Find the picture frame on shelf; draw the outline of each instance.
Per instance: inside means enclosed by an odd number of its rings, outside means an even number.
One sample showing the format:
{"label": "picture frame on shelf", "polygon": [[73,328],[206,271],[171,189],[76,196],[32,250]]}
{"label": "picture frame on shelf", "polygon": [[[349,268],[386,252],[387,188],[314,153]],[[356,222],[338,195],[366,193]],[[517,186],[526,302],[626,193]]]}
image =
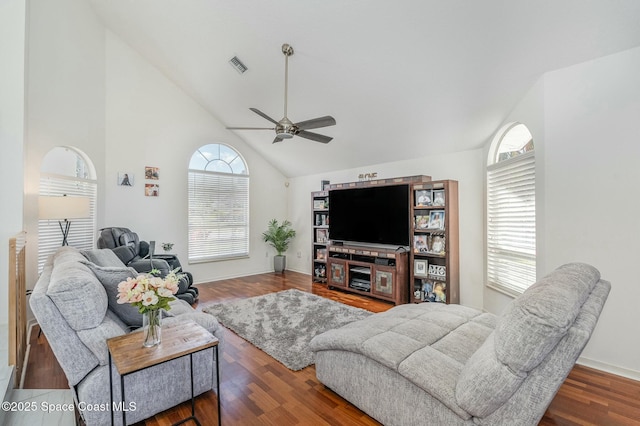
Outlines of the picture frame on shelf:
{"label": "picture frame on shelf", "polygon": [[431,229],[444,230],[445,226],[445,210],[435,210],[430,212],[429,219],[429,223],[428,228]]}
{"label": "picture frame on shelf", "polygon": [[414,253],[425,253],[429,251],[427,236],[425,235],[414,235],[414,243],[413,247]]}
{"label": "picture frame on shelf", "polygon": [[446,202],[445,194],[445,190],[443,189],[441,190],[433,190],[432,195],[432,205],[435,206],[445,206]]}
{"label": "picture frame on shelf", "polygon": [[415,216],[415,229],[418,230],[424,230],[429,228],[430,216],[426,215],[419,215]]}
{"label": "picture frame on shelf", "polygon": [[429,246],[430,250],[428,250],[432,253],[436,254],[443,255],[446,253],[445,246],[445,236],[443,235],[436,235],[432,237],[431,241],[431,245]]}
{"label": "picture frame on shelf", "polygon": [[324,228],[322,229],[316,229],[316,242],[319,243],[327,243],[328,241],[328,229]]}
{"label": "picture frame on shelf", "polygon": [[446,283],[442,282],[435,282],[433,285],[433,294],[435,295],[435,299],[434,302],[446,303]]}
{"label": "picture frame on shelf", "polygon": [[313,202],[313,206],[314,210],[319,210],[326,209],[326,204],[325,199],[314,199]]}
{"label": "picture frame on shelf", "polygon": [[432,278],[436,278],[444,280],[446,279],[446,266],[432,263],[428,265],[428,276]]}
{"label": "picture frame on shelf", "polygon": [[427,276],[428,261],[423,259],[415,259],[414,262],[414,275],[417,276]]}
{"label": "picture frame on shelf", "polygon": [[433,282],[430,280],[423,279],[422,281],[421,279],[421,285],[422,301],[430,302],[435,301],[435,295],[433,292]]}
{"label": "picture frame on shelf", "polygon": [[316,260],[326,260],[326,249],[324,248],[318,248],[320,249],[316,249]]}
{"label": "picture frame on shelf", "polygon": [[432,205],[432,191],[427,189],[423,190],[415,190],[414,196],[415,198],[415,207],[428,207]]}

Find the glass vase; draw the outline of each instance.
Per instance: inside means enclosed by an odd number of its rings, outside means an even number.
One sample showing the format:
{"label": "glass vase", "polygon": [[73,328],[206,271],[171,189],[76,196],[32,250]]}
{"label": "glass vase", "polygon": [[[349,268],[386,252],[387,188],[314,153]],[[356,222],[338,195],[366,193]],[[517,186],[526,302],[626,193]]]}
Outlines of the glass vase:
{"label": "glass vase", "polygon": [[146,347],[152,347],[157,345],[161,343],[161,329],[162,311],[158,309],[154,310],[150,310],[144,313],[143,314],[143,333],[144,337],[143,346]]}

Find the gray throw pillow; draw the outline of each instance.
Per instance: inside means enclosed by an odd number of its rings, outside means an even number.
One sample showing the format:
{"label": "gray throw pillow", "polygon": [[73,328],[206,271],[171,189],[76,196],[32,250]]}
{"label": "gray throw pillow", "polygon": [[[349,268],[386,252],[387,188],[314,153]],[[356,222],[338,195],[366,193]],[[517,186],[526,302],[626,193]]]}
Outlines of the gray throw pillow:
{"label": "gray throw pillow", "polygon": [[94,264],[101,267],[120,267],[124,269],[125,265],[111,249],[93,249],[89,250],[82,250],[81,253],[85,258]]}
{"label": "gray throw pillow", "polygon": [[107,294],[109,309],[119,317],[125,324],[131,328],[137,328],[142,326],[142,314],[139,313],[138,308],[129,303],[121,304],[117,304],[118,284],[128,278],[134,278],[140,274],[135,269],[127,267],[102,267],[88,261],[84,263],[89,267],[104,287]]}

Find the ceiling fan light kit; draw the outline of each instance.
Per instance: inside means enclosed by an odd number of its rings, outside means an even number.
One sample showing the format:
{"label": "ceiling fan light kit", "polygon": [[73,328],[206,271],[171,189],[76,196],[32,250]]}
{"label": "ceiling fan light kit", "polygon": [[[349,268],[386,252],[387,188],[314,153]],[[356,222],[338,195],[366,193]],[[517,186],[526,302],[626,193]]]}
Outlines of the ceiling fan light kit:
{"label": "ceiling fan light kit", "polygon": [[227,129],[234,130],[275,130],[276,136],[272,143],[279,142],[297,136],[321,143],[328,143],[334,138],[327,136],[307,131],[309,129],[314,129],[324,127],[332,126],[336,124],[335,118],[329,116],[325,116],[303,121],[294,124],[287,116],[288,80],[288,59],[294,52],[293,48],[288,44],[282,44],[282,52],[285,57],[285,79],[284,102],[284,115],[282,119],[277,121],[255,108],[250,108],[250,110],[274,124],[275,127],[266,128],[246,127],[227,127]]}

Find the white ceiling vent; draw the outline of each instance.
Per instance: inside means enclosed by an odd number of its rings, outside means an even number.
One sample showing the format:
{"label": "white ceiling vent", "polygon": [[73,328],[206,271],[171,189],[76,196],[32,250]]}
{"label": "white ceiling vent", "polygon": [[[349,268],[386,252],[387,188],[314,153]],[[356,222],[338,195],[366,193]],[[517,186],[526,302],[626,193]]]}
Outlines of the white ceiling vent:
{"label": "white ceiling vent", "polygon": [[246,70],[247,72],[247,67],[239,60],[237,56],[234,56],[233,58],[229,60],[229,62],[238,73],[243,74]]}

